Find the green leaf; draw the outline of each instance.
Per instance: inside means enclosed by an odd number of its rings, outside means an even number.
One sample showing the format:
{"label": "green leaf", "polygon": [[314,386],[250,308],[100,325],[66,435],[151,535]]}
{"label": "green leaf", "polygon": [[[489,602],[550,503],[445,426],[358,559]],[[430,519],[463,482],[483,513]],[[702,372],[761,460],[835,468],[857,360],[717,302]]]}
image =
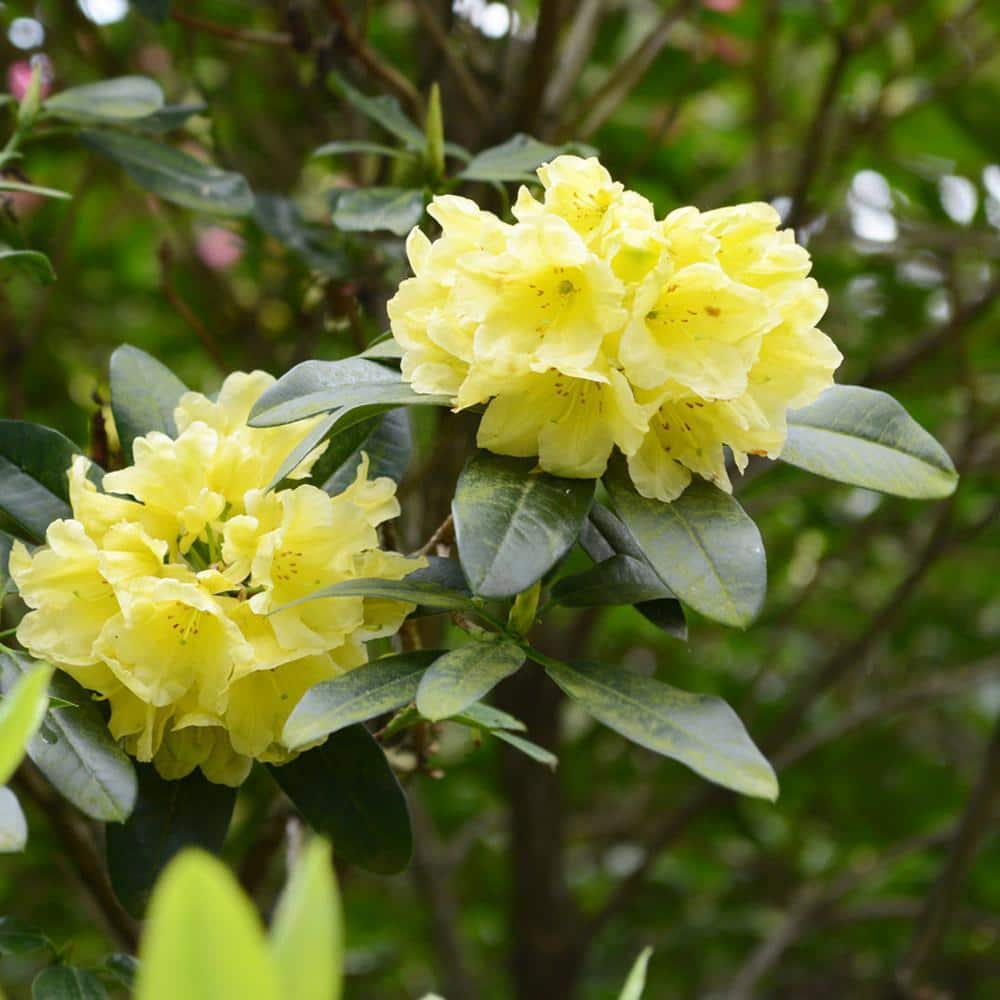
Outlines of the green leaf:
{"label": "green leaf", "polygon": [[131,460],[133,440],[152,431],[159,431],[171,437],[177,437],[177,429],[174,419],[174,410],[181,397],[189,389],[167,367],[145,352],[129,345],[122,345],[114,351],[110,360],[110,381],[112,410],[124,455]]}
{"label": "green leaf", "polygon": [[7,787],[0,787],[0,853],[14,853],[22,851],[26,845],[28,836],[27,822],[15,793]]}
{"label": "green leaf", "polygon": [[508,744],[532,759],[554,771],[558,765],[558,758],[553,753],[533,742],[503,729],[491,730],[493,736]]}
{"label": "green leaf", "polygon": [[56,280],[56,275],[49,259],[44,253],[32,250],[18,250],[0,247],[0,267],[5,271],[13,270],[14,272],[31,279],[42,285],[46,285]]}
{"label": "green leaf", "polygon": [[[0,181],[0,191],[8,191],[35,194],[43,197],[62,200],[69,200],[72,196],[67,192],[60,190],[17,181],[3,177]],[[20,252],[31,252],[29,251],[16,251]]]}
{"label": "green leaf", "polygon": [[257,913],[226,866],[201,850],[184,851],[166,870],[153,895],[141,947],[136,1000],[278,1000],[283,996]]}
{"label": "green leaf", "polygon": [[154,113],[140,119],[130,122],[130,127],[155,135],[163,135],[180,128],[192,117],[204,113],[207,109],[207,105],[203,103],[182,105],[165,105]]}
{"label": "green leaf", "polygon": [[390,187],[371,187],[356,189],[347,189],[338,192],[332,216],[333,224],[344,232],[370,232],[386,230],[398,236],[406,236],[420,221],[424,212],[424,191]]}
{"label": "green leaf", "polygon": [[532,181],[537,180],[533,172],[538,166],[553,159],[566,149],[541,142],[528,135],[518,133],[499,145],[484,150],[473,157],[458,176],[460,180],[492,182],[517,181]]}
{"label": "green leaf", "polygon": [[275,779],[313,829],[331,839],[337,855],[364,869],[383,874],[393,874],[406,868],[412,849],[412,838],[406,799],[381,749],[363,725],[354,725],[335,733],[322,745],[281,766],[269,768]]}
{"label": "green leaf", "polygon": [[352,725],[395,710],[415,699],[421,673],[440,655],[440,651],[416,650],[375,660],[331,680],[322,682],[309,689],[292,711],[284,727],[282,742],[291,749],[299,748]]}
{"label": "green leaf", "polygon": [[788,436],[780,457],[782,461],[834,480],[869,489],[910,498],[935,499],[950,495],[956,488],[958,476],[951,459],[941,445],[911,417],[895,399],[883,392],[856,386],[835,385],[828,389],[812,405],[788,413]]}
{"label": "green leaf", "polygon": [[0,954],[9,955],[22,955],[52,947],[51,943],[46,935],[35,927],[15,917],[9,916],[0,917]]}
{"label": "green leaf", "polygon": [[475,641],[446,653],[435,660],[421,677],[416,696],[416,705],[421,714],[432,721],[437,721],[460,713],[493,689],[500,681],[518,670],[524,661],[524,652],[513,642],[481,642]]}
{"label": "green leaf", "polygon": [[155,80],[140,76],[125,76],[67,89],[56,94],[44,101],[44,109],[50,116],[70,121],[119,123],[140,119],[153,114],[164,106],[163,92]]}
{"label": "green leaf", "polygon": [[405,409],[390,411],[377,421],[363,441],[359,445],[322,484],[322,488],[333,496],[340,493],[354,481],[363,453],[369,457],[369,479],[385,476],[398,482],[402,480],[410,464],[413,448],[413,434],[409,415]]}
{"label": "green leaf", "polygon": [[160,777],[151,764],[140,764],[135,767],[138,775],[138,793],[134,810],[125,823],[107,826],[107,854],[109,875],[119,900],[135,917],[142,914],[157,878],[176,854],[186,847],[199,847],[214,853],[220,851],[230,822],[236,796],[236,789],[210,782],[197,770],[183,779],[168,781]]}
{"label": "green leaf", "polygon": [[[112,737],[97,702],[74,679],[58,671],[52,678],[50,689],[53,702],[69,703],[75,707],[52,707],[47,714],[43,728],[28,744],[28,755],[59,792],[88,816],[101,821],[112,822],[124,820],[131,812],[136,800],[136,777],[132,762]],[[22,674],[33,668],[34,661],[24,653],[0,652],[0,685],[6,692]]]}
{"label": "green leaf", "polygon": [[[634,559],[655,572],[629,532],[613,513],[601,504],[595,502],[582,529],[580,539],[581,546],[596,563],[602,562],[618,554]],[[667,633],[683,640],[687,638],[687,625],[682,604],[674,596],[667,598],[637,603],[633,607],[656,627]]]}
{"label": "green leaf", "polygon": [[422,130],[405,115],[396,98],[386,95],[371,97],[364,95],[336,73],[331,73],[329,79],[338,92],[359,112],[405,143],[407,147],[417,152],[423,151],[424,137]]}
{"label": "green leaf", "polygon": [[349,358],[335,362],[305,361],[294,367],[261,395],[250,412],[249,425],[256,427],[276,426],[294,422],[319,413],[340,410],[341,417],[351,410],[374,408],[366,416],[376,413],[375,407],[389,408],[406,405],[451,405],[451,397],[417,394],[402,379],[399,372],[365,359]]}
{"label": "green leaf", "polygon": [[653,952],[653,948],[647,947],[638,956],[629,974],[618,1000],[640,1000],[645,989],[648,964]]}
{"label": "green leaf", "polygon": [[490,705],[479,703],[474,703],[466,707],[461,713],[452,717],[450,721],[457,722],[472,728],[483,729],[493,732],[497,730],[527,731],[524,723],[509,714]]}
{"label": "green leaf", "polygon": [[41,726],[48,704],[48,688],[54,668],[45,663],[36,663],[22,673],[10,687],[6,689],[0,704],[0,785],[6,785],[23,758],[28,744]]}
{"label": "green leaf", "polygon": [[740,719],[724,701],[714,696],[688,693],[621,668],[592,663],[561,664],[545,659],[547,672],[566,694],[597,719],[626,738],[653,751],[680,761],[708,780],[747,795],[775,800],[778,793],[777,780],[771,767],[750,739]]}
{"label": "green leaf", "polygon": [[310,267],[336,277],[350,276],[352,264],[342,245],[343,238],[327,225],[317,225],[306,221],[292,199],[272,194],[258,194],[255,199],[254,218],[261,230],[296,254]]}
{"label": "green leaf", "polygon": [[104,958],[103,967],[112,977],[130,992],[134,991],[135,981],[139,968],[139,961],[133,956],[126,953],[111,953]]}
{"label": "green leaf", "polygon": [[375,359],[398,360],[403,356],[403,349],[391,334],[382,337],[371,344],[357,356],[363,358]]}
{"label": "green leaf", "polygon": [[32,982],[32,1000],[108,1000],[108,994],[100,980],[94,973],[65,965],[54,965],[41,971]]}
{"label": "green leaf", "polygon": [[576,540],[593,499],[596,481],[565,479],[534,472],[535,460],[510,458],[480,451],[470,459],[459,478],[452,507],[460,562],[474,593],[487,597],[504,598],[518,594],[536,582],[570,550]]}
{"label": "green leaf", "polygon": [[79,448],[57,431],[39,425],[13,420],[0,420],[0,507],[32,541],[43,542],[47,527],[53,520],[73,517],[69,503],[68,472],[74,458],[81,453]]}
{"label": "green leaf", "polygon": [[729,625],[746,626],[758,615],[766,592],[766,565],[763,545],[757,527],[734,498],[703,480],[695,479],[678,499],[669,504],[645,498],[636,493],[621,462],[604,478],[615,509],[658,575],[679,599],[706,616]]}
{"label": "green leaf", "polygon": [[552,591],[553,602],[570,607],[581,607],[634,604],[669,598],[674,596],[652,569],[643,562],[626,555],[614,555],[583,572],[562,578],[557,582]]}
{"label": "green leaf", "polygon": [[87,146],[118,164],[138,184],[146,190],[166,200],[191,209],[219,215],[240,216],[250,213],[254,206],[254,198],[244,177],[205,163],[179,150],[137,135],[120,132],[82,132],[79,137]]}
{"label": "green leaf", "polygon": [[0,529],[0,607],[6,597],[11,594],[16,593],[17,589],[9,573],[9,558],[15,540],[12,536]]}
{"label": "green leaf", "polygon": [[314,150],[311,157],[336,156],[347,154],[372,154],[402,159],[415,159],[412,151],[398,148],[375,142],[360,140],[337,140],[326,143]]}
{"label": "green leaf", "polygon": [[320,838],[314,838],[301,853],[278,902],[271,930],[271,947],[279,977],[282,996],[299,1000],[340,1000],[343,972],[344,940],[341,907],[332,865],[330,845]]}

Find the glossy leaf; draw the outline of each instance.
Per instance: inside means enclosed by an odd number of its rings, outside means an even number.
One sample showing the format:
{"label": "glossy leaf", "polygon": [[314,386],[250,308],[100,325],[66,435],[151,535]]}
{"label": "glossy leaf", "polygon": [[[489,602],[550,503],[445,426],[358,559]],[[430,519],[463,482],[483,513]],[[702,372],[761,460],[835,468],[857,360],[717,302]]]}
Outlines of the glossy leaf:
{"label": "glossy leaf", "polygon": [[552,601],[564,606],[575,607],[634,604],[673,597],[671,592],[651,568],[643,562],[626,555],[614,555],[585,571],[560,579],[552,589]]}
{"label": "glossy leaf", "polygon": [[413,405],[450,405],[450,397],[416,394],[396,371],[366,359],[351,358],[336,362],[306,361],[294,367],[260,396],[250,413],[250,426],[261,427],[276,426],[293,422],[321,413],[336,410],[346,411],[363,407]]}
{"label": "glossy leaf", "polygon": [[136,1000],[278,1000],[283,997],[256,910],[226,866],[203,851],[190,850],[172,862],[154,892],[141,945]]}
{"label": "glossy leaf", "polygon": [[740,719],[725,702],[714,696],[688,693],[622,668],[593,663],[560,664],[546,661],[547,672],[566,694],[597,719],[631,741],[683,763],[708,780],[747,795],[774,800],[778,793],[777,780],[771,767],[750,739]]}
{"label": "glossy leaf", "polygon": [[481,451],[472,457],[459,477],[452,508],[461,565],[474,593],[493,598],[511,597],[531,586],[555,565],[575,543],[593,498],[595,481],[566,479],[534,472],[535,460],[504,457]]}
{"label": "glossy leaf", "polygon": [[108,1000],[108,994],[101,980],[92,972],[61,964],[48,967],[40,972],[32,982],[32,1000]]}
{"label": "glossy leaf", "polygon": [[558,767],[558,759],[555,754],[527,739],[503,729],[491,730],[493,736],[506,743],[537,762],[553,770]]}
{"label": "glossy leaf", "polygon": [[339,597],[353,597],[360,596],[399,601],[440,610],[460,610],[470,607],[473,598],[464,593],[448,590],[431,581],[407,578],[400,580],[392,580],[381,578],[366,578],[350,579],[333,584],[274,610],[274,613],[311,601]]}
{"label": "glossy leaf", "polygon": [[271,930],[271,948],[279,978],[281,996],[297,1000],[340,1000],[343,973],[344,939],[341,906],[332,865],[330,845],[320,838],[314,838],[301,853],[278,902]]}
{"label": "glossy leaf", "polygon": [[658,575],[679,599],[704,615],[729,625],[746,626],[758,615],[766,592],[766,561],[758,528],[734,498],[701,479],[695,479],[678,499],[669,504],[644,498],[636,492],[620,463],[605,478],[615,509]]}
{"label": "glossy leaf", "polygon": [[395,710],[415,699],[421,673],[440,655],[440,651],[418,650],[378,659],[331,680],[322,682],[310,688],[291,712],[282,735],[283,744],[293,749],[306,745],[349,726]]}
{"label": "glossy leaf", "polygon": [[9,955],[22,955],[52,947],[48,938],[42,931],[18,918],[11,916],[2,916],[0,920],[0,954]]}
{"label": "glossy leaf", "polygon": [[14,853],[22,851],[26,845],[28,836],[27,822],[16,795],[12,790],[6,787],[0,787],[0,853]]}
{"label": "glossy leaf", "polygon": [[158,431],[175,438],[178,430],[174,420],[174,409],[187,388],[167,367],[145,352],[129,345],[122,345],[113,352],[110,362],[110,379],[112,411],[124,455],[131,459],[133,440],[152,431]]}
{"label": "glossy leaf", "polygon": [[327,478],[321,487],[333,496],[348,487],[354,480],[364,453],[369,459],[368,475],[370,479],[384,476],[398,482],[402,480],[410,464],[413,448],[413,433],[409,415],[405,409],[391,410],[378,420],[364,439],[344,460],[334,473]]}
{"label": "glossy leaf", "polygon": [[472,728],[483,729],[493,732],[497,730],[505,730],[519,732],[527,731],[525,724],[508,713],[487,704],[475,703],[467,706],[461,713],[454,716],[450,721],[458,722]]}
{"label": "glossy leaf", "polygon": [[48,703],[48,687],[54,669],[46,663],[35,663],[18,676],[12,685],[5,687],[0,706],[0,785],[6,785],[24,756],[29,742],[37,732],[44,718]]}
{"label": "glossy leaf", "polygon": [[56,275],[49,259],[45,254],[34,250],[18,250],[7,247],[0,247],[0,275],[5,275],[10,272],[18,273],[33,280],[42,285],[46,285],[56,280]]}
{"label": "glossy leaf", "polygon": [[50,116],[66,120],[85,122],[127,122],[154,114],[164,106],[164,97],[160,86],[152,79],[141,76],[126,76],[74,87],[57,93],[45,101],[43,107]]}
{"label": "glossy leaf", "polygon": [[393,874],[406,867],[413,848],[406,798],[381,749],[363,725],[354,725],[335,733],[322,745],[279,767],[270,767],[272,775],[314,830],[331,839],[337,855],[362,868],[384,874]]}
{"label": "glossy leaf", "polygon": [[[51,707],[40,732],[28,744],[28,756],[62,795],[90,817],[105,822],[122,821],[131,813],[136,800],[137,785],[134,764],[112,737],[97,702],[75,680],[58,671],[53,677],[50,686],[53,705],[60,703],[68,707]],[[24,673],[33,668],[35,661],[22,653],[0,652],[0,683],[5,691]]]}
{"label": "glossy leaf", "polygon": [[499,641],[493,642],[474,641],[446,653],[435,660],[421,677],[416,696],[416,705],[421,714],[432,721],[437,721],[460,713],[490,691],[502,680],[518,670],[524,661],[524,653],[516,643]]}
{"label": "glossy leaf", "polygon": [[73,517],[68,501],[68,471],[74,457],[82,452],[77,446],[55,430],[35,424],[11,420],[0,420],[0,507],[30,539],[39,542],[43,541],[47,527],[53,520]]}
{"label": "glossy leaf", "polygon": [[638,956],[630,972],[618,1000],[641,1000],[646,984],[648,964],[653,952],[653,948],[647,947]]}
{"label": "glossy leaf", "polygon": [[499,145],[483,150],[470,160],[459,175],[460,179],[468,181],[502,182],[507,181],[535,181],[534,172],[537,167],[559,155],[565,149],[541,142],[528,135],[518,133]]}
{"label": "glossy leaf", "polygon": [[230,821],[236,797],[236,789],[210,782],[197,770],[181,780],[167,781],[159,776],[151,764],[139,764],[136,768],[138,775],[138,794],[133,813],[123,825],[108,825],[107,830],[107,850],[109,874],[119,900],[135,916],[142,914],[157,878],[176,854],[186,847],[199,847],[216,854],[221,849]]}
{"label": "glossy leaf", "polygon": [[166,200],[190,209],[219,215],[242,216],[252,211],[254,204],[253,196],[244,177],[203,162],[178,149],[132,134],[121,132],[84,132],[79,136],[86,145],[115,162],[142,188]]}
{"label": "glossy leaf", "polygon": [[869,489],[910,498],[933,499],[948,496],[954,491],[959,479],[953,464],[945,449],[908,414],[901,404],[885,393],[857,386],[834,385],[823,393],[814,404],[788,413],[788,437],[780,456],[782,461],[834,480]]}
{"label": "glossy leaf", "polygon": [[339,191],[331,218],[336,227],[345,232],[372,232],[386,230],[398,236],[406,236],[420,221],[424,212],[424,196],[423,191],[391,187],[370,187]]}

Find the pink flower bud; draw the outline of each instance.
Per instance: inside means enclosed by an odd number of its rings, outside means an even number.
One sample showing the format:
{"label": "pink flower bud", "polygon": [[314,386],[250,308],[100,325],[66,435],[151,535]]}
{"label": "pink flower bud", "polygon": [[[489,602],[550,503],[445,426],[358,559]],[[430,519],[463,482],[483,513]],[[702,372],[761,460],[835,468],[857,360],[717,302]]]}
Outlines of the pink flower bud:
{"label": "pink flower bud", "polygon": [[717,12],[726,13],[732,12],[736,10],[741,6],[742,0],[701,0],[703,7]]}
{"label": "pink flower bud", "polygon": [[243,250],[243,241],[237,234],[221,226],[210,226],[200,231],[196,241],[196,250],[199,258],[210,270],[227,270],[242,258]]}
{"label": "pink flower bud", "polygon": [[[21,101],[24,97],[31,79],[33,71],[32,61],[20,60],[8,66],[7,75],[7,82],[8,90],[16,100]],[[40,95],[43,100],[47,97],[51,90],[52,72],[47,64],[43,64],[40,87]]]}

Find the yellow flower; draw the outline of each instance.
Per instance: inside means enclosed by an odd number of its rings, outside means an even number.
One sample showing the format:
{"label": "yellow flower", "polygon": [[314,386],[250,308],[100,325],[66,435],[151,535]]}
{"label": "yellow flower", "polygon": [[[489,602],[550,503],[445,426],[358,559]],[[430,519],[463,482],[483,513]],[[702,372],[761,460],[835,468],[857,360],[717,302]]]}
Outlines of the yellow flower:
{"label": "yellow flower", "polygon": [[632,480],[641,494],[667,501],[677,498],[695,473],[729,491],[726,449],[742,471],[750,454],[778,457],[785,441],[787,410],[808,404],[829,386],[842,356],[816,325],[826,308],[826,295],[809,276],[810,259],[768,204],[747,204],[703,213],[686,206],[658,221],[649,201],[614,181],[598,160],[562,155],[537,171],[544,191],[541,201],[522,187],[513,210],[516,222],[510,226],[463,199],[435,199],[429,210],[443,230],[434,242],[415,229],[406,244],[415,276],[404,282],[388,306],[393,333],[403,350],[402,373],[417,392],[450,395],[456,409],[487,404],[478,435],[479,446],[503,454],[538,457],[540,468],[561,476],[589,478],[601,475],[615,446],[627,457]]}
{"label": "yellow flower", "polygon": [[[180,778],[199,767],[209,780],[234,785],[243,781],[254,759],[280,764],[296,756],[279,742],[283,724],[308,687],[366,663],[365,641],[397,631],[411,604],[358,597],[317,600],[283,610],[283,606],[330,584],[359,577],[401,578],[425,562],[380,550],[376,526],[400,512],[391,479],[368,480],[368,458],[363,459],[353,484],[335,498],[308,484],[264,492],[285,459],[317,421],[256,430],[245,423],[252,405],[273,380],[259,372],[229,376],[215,403],[200,394],[185,394],[175,411],[178,439],[154,432],[134,442],[135,465],[104,475],[102,493],[88,477],[89,461],[78,457],[69,471],[72,519],[50,524],[45,546],[31,553],[18,542],[11,553],[9,570],[30,610],[18,627],[18,640],[35,656],[55,663],[109,703],[111,732],[138,760],[152,761],[164,778]],[[319,453],[317,448],[288,477],[304,479]]]}

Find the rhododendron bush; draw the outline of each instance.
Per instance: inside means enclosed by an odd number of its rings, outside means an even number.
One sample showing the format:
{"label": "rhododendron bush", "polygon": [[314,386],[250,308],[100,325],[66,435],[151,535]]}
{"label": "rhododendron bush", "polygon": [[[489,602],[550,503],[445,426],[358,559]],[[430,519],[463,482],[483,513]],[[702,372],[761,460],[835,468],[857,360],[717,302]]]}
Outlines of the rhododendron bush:
{"label": "rhododendron bush", "polygon": [[[642,181],[645,160],[598,149],[613,88],[599,88],[558,128],[562,67],[523,101],[519,128],[480,131],[455,102],[482,86],[433,9],[415,5],[455,79],[441,89],[430,66],[417,86],[377,52],[347,4],[289,5],[287,31],[222,24],[162,3],[137,3],[153,31],[193,31],[227,44],[294,52],[310,100],[338,108],[354,124],[349,137],[327,141],[300,175],[277,155],[267,181],[229,169],[226,148],[257,142],[252,131],[192,98],[161,50],[141,50],[127,74],[70,83],[46,57],[15,63],[0,191],[48,206],[71,194],[22,172],[34,149],[70,149],[88,178],[72,198],[84,213],[89,177],[106,177],[164,229],[158,246],[135,256],[198,362],[144,335],[140,310],[107,310],[100,347],[55,405],[86,407],[90,433],[67,433],[32,393],[0,421],[0,849],[19,852],[51,821],[122,951],[88,967],[13,916],[0,918],[0,952],[50,955],[33,980],[34,998],[103,997],[115,981],[143,1000],[337,998],[352,966],[332,864],[347,881],[412,871],[429,904],[443,982],[457,1000],[478,996],[451,924],[460,906],[444,886],[473,848],[442,849],[440,830],[476,820],[469,844],[490,843],[509,807],[516,864],[511,922],[532,925],[513,960],[518,997],[570,997],[592,941],[646,877],[693,886],[654,862],[676,827],[631,821],[650,796],[625,794],[636,774],[692,783],[699,793],[680,808],[677,830],[734,791],[760,843],[804,822],[786,818],[777,772],[812,746],[798,731],[814,702],[795,693],[774,725],[767,699],[785,696],[765,647],[750,645],[759,617],[796,616],[786,577],[806,596],[836,519],[864,518],[887,496],[953,503],[959,475],[946,447],[856,363],[837,297],[858,294],[810,254],[826,219],[811,211],[809,178],[780,198],[761,159],[754,184],[716,185],[695,204]],[[595,760],[624,783],[609,848],[586,863],[605,874],[565,911],[571,879],[548,869],[564,835],[560,790],[585,814]],[[79,252],[70,236],[27,238],[12,199],[0,270],[40,297],[20,350],[32,351],[61,292],[60,269]],[[592,990],[639,1000],[651,954],[630,938]],[[453,747],[502,755],[502,795],[473,790]],[[781,937],[740,970],[728,995],[747,997],[795,936]],[[906,603],[926,565],[879,610],[870,589],[851,594],[879,628]],[[456,4],[452,15],[489,37],[487,6],[508,12],[511,39],[522,29],[511,7]],[[870,651],[864,638],[817,671],[821,692]],[[535,886],[554,906],[551,969],[530,901]],[[677,5],[684,25],[738,16],[739,4]],[[614,622],[622,644],[651,637],[617,658],[590,637],[595,621]],[[559,728],[602,739],[600,754],[574,761]],[[456,799],[432,821],[417,790],[431,780]],[[545,2],[527,39],[541,47],[562,22]],[[574,45],[601,22],[600,5],[581,4]],[[972,429],[958,453],[963,474],[989,435]],[[723,675],[741,670],[753,698],[727,700]],[[745,491],[782,475],[768,505],[745,505]],[[81,306],[77,336],[84,356],[94,314]],[[214,90],[221,66],[199,62],[201,86]],[[783,604],[768,602],[768,547]],[[115,287],[116,274],[96,264],[91,287]],[[432,979],[407,971],[403,991],[431,989]],[[946,525],[930,530],[929,560],[948,537]],[[701,673],[677,667],[682,655],[705,660]],[[188,304],[196,285],[220,306]],[[803,864],[822,871],[827,855],[817,848]],[[106,213],[109,239],[127,239]],[[724,864],[748,848],[733,839]],[[811,532],[797,529],[813,500]],[[388,914],[401,936],[408,915]],[[541,64],[524,62],[528,87]],[[807,141],[819,148],[823,116]]]}

